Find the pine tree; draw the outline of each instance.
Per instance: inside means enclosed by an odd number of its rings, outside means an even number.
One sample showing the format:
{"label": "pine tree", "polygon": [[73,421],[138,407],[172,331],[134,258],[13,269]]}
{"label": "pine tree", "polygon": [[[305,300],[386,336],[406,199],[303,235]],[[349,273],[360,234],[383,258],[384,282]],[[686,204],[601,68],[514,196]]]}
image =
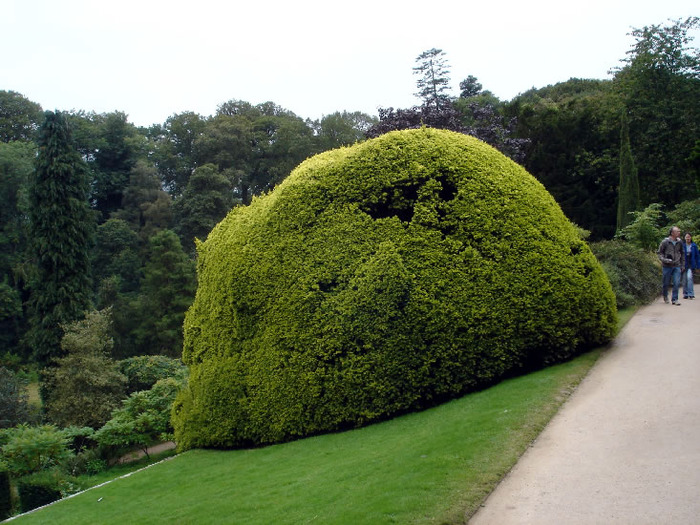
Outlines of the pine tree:
{"label": "pine tree", "polygon": [[417,81],[418,92],[414,94],[422,100],[425,106],[434,106],[437,110],[450,106],[451,98],[448,93],[450,80],[449,74],[450,70],[445,54],[441,49],[433,48],[424,52],[416,58],[417,66],[413,68],[414,73],[420,77]]}
{"label": "pine tree", "polygon": [[195,263],[184,252],[178,236],[172,230],[163,230],[149,240],[150,245],[141,286],[141,293],[136,307],[140,312],[140,322],[135,332],[140,354],[160,354],[176,357],[181,356],[183,335],[182,330],[185,313],[193,301],[196,289]]}
{"label": "pine tree", "polygon": [[94,215],[88,205],[88,179],[85,165],[72,143],[71,132],[64,115],[59,112],[46,112],[39,138],[39,151],[35,165],[34,179],[30,187],[30,239],[36,270],[31,283],[30,310],[30,329],[27,340],[39,365],[44,367],[63,354],[60,345],[63,333],[61,325],[80,319],[90,307],[91,289],[89,274],[89,249],[95,222]]}
{"label": "pine tree", "polygon": [[631,212],[638,211],[640,206],[640,191],[638,173],[633,160],[630,142],[628,117],[624,109],[621,118],[620,150],[619,173],[620,175],[619,182],[617,216],[617,230],[619,231],[629,224],[633,219]]}

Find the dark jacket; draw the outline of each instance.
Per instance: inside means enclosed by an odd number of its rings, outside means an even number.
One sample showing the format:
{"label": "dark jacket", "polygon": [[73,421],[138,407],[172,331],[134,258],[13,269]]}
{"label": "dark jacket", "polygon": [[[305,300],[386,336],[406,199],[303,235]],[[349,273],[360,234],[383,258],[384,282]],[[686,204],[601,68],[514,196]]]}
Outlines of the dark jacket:
{"label": "dark jacket", "polygon": [[684,268],[684,257],[685,253],[684,246],[684,241],[679,240],[674,243],[668,236],[661,243],[657,252],[659,259],[664,267],[674,267]]}
{"label": "dark jacket", "polygon": [[693,269],[700,269],[700,252],[695,242],[691,242],[690,247],[690,253],[689,257],[687,253],[687,244],[683,241],[683,248],[685,257],[684,270]]}

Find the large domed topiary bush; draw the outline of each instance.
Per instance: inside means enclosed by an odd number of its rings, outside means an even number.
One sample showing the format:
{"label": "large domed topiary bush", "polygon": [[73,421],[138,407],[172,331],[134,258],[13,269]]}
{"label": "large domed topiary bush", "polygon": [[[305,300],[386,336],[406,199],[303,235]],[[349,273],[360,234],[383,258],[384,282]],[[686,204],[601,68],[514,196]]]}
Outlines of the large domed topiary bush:
{"label": "large domed topiary bush", "polygon": [[183,359],[190,367],[189,384],[174,403],[173,422],[179,447],[235,447],[278,442],[327,431],[353,427],[431,405],[493,383],[507,375],[559,361],[612,338],[616,325],[615,297],[595,257],[544,187],[521,167],[479,140],[457,133],[424,128],[390,133],[355,146],[323,153],[304,162],[273,192],[229,213],[198,248],[198,292],[186,319]]}

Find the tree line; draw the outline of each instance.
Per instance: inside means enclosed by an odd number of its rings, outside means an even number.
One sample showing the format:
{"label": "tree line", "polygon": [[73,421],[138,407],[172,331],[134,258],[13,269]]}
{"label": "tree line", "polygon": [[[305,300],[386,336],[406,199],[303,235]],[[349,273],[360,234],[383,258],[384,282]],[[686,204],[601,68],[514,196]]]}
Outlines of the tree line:
{"label": "tree line", "polygon": [[431,48],[415,59],[419,105],[409,108],[379,108],[377,117],[359,112],[339,111],[312,122],[271,102],[256,105],[235,99],[222,103],[211,117],[185,111],[149,127],[134,127],[123,112],[99,114],[84,111],[48,112],[19,93],[0,90],[0,363],[10,367],[31,361],[43,368],[64,355],[60,342],[66,324],[82,318],[87,310],[110,310],[113,344],[109,354],[118,359],[147,354],[181,355],[183,316],[195,293],[195,239],[203,239],[233,206],[243,206],[284,179],[297,164],[313,154],[377,136],[388,131],[427,125],[471,134],[491,144],[525,166],[552,193],[570,219],[591,233],[592,240],[613,238],[643,208],[654,202],[669,208],[698,197],[700,160],[700,56],[688,33],[699,26],[697,17],[632,30],[634,44],[608,80],[573,79],[524,92],[510,100],[500,100],[470,75],[460,82],[459,95],[450,95],[450,69],[445,52]]}

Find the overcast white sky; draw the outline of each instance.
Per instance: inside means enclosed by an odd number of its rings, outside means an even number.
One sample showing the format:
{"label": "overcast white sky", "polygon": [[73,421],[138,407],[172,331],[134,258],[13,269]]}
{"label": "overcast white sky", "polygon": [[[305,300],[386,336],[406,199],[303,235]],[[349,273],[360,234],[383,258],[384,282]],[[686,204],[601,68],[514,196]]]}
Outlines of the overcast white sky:
{"label": "overcast white sky", "polygon": [[346,3],[329,0],[194,0],[122,0],[114,3],[95,0],[0,0],[0,89],[17,91],[48,110],[124,111],[137,126],[163,122],[172,114],[191,110],[206,116],[214,114],[219,104],[236,98],[256,104],[270,100],[304,118],[314,119],[341,109],[376,114],[378,107],[408,107],[417,103],[413,67],[420,52],[435,47],[444,50],[450,65],[454,95],[458,95],[458,82],[471,74],[501,99],[509,99],[524,91],[573,78],[609,78],[608,71],[617,65],[634,42],[627,34],[631,29],[700,14],[698,0],[588,0],[582,3],[563,0],[442,0],[355,0]]}

